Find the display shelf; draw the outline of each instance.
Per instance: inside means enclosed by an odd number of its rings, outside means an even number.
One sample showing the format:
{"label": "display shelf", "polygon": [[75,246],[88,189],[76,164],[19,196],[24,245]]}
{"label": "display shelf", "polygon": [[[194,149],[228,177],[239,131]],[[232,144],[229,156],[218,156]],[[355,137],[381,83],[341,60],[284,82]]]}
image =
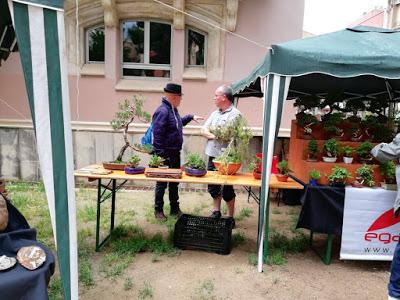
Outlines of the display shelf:
{"label": "display shelf", "polygon": [[[329,163],[322,161],[322,153],[319,154],[319,159],[317,162],[307,161],[307,148],[310,140],[297,138],[297,128],[296,123],[293,119],[292,124],[289,151],[289,155],[288,162],[295,176],[299,178],[305,182],[309,182],[308,172],[314,169],[320,171],[321,175],[320,184],[327,184],[328,182],[327,176],[331,173],[334,166],[344,167],[352,174],[353,178],[349,180],[349,183],[354,181],[357,169],[363,165],[363,163],[359,162],[355,156],[353,164],[347,164],[343,162],[342,156],[338,156],[337,162],[333,163]],[[380,173],[378,163],[374,160],[375,164],[371,164],[374,172],[375,184],[378,187],[381,180],[382,182],[382,177]],[[338,141],[341,146],[348,145],[355,148],[363,142],[343,141]],[[322,148],[325,140],[318,139],[317,142],[319,151],[322,152]],[[371,143],[375,145],[377,143]]]}

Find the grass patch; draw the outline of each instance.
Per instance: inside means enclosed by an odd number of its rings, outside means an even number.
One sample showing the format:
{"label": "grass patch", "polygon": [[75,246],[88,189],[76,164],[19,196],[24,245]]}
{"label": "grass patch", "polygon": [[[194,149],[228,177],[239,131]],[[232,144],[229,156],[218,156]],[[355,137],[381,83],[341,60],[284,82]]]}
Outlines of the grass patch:
{"label": "grass patch", "polygon": [[93,286],[94,286],[94,281],[93,276],[92,267],[91,263],[89,259],[80,259],[79,262],[79,282],[83,284],[86,288]]}
{"label": "grass patch", "polygon": [[269,254],[267,259],[267,263],[270,265],[285,265],[287,262],[285,258],[284,257],[284,253],[281,251],[270,251],[273,252]]}
{"label": "grass patch", "polygon": [[85,222],[96,221],[96,219],[97,215],[96,210],[93,206],[85,205],[82,209],[78,209],[77,213],[77,217]]}
{"label": "grass patch", "polygon": [[141,299],[152,298],[153,296],[153,287],[148,282],[144,282],[144,286],[139,290],[138,298]]}
{"label": "grass patch", "polygon": [[50,300],[63,300],[64,298],[63,294],[62,283],[60,277],[56,276],[53,276],[51,280],[48,289],[48,295]]}
{"label": "grass patch", "polygon": [[133,286],[133,282],[132,278],[128,277],[126,279],[125,277],[124,286],[124,290],[126,291],[131,290]]}
{"label": "grass patch", "polygon": [[272,214],[281,214],[281,212],[278,208],[274,208],[272,211]]}
{"label": "grass patch", "polygon": [[247,256],[248,263],[253,266],[256,266],[258,262],[257,256],[256,253],[248,253]]}
{"label": "grass patch", "polygon": [[214,281],[215,280],[208,278],[210,279],[205,279],[200,285],[200,286],[195,289],[195,295],[191,298],[198,299],[212,299],[214,298],[213,294],[215,286]]}
{"label": "grass patch", "polygon": [[133,256],[131,255],[121,255],[118,253],[113,252],[115,253],[109,253],[104,256],[101,261],[100,266],[100,271],[104,273],[105,277],[109,277],[114,278],[122,274],[129,265],[133,260]]}
{"label": "grass patch", "polygon": [[242,208],[238,215],[234,218],[238,221],[241,221],[245,219],[246,218],[250,217],[253,213],[253,210],[251,208],[245,207],[246,208]]}
{"label": "grass patch", "polygon": [[232,235],[232,242],[233,246],[239,246],[245,244],[245,237],[243,232],[237,232],[233,234]]}

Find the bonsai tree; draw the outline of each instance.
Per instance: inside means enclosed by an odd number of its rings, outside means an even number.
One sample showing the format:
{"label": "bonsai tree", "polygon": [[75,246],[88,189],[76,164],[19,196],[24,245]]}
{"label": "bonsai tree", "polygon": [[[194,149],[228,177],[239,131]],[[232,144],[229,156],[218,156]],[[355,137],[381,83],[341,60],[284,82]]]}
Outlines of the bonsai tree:
{"label": "bonsai tree", "polygon": [[279,174],[276,175],[279,182],[280,181],[287,181],[288,175],[291,171],[292,172],[287,161],[285,160],[281,160],[277,165],[277,169],[279,170]]}
{"label": "bonsai tree", "polygon": [[318,145],[316,140],[314,139],[313,139],[309,141],[307,148],[308,156],[308,160],[312,161],[316,161],[317,160],[318,150]]}
{"label": "bonsai tree", "polygon": [[384,178],[384,182],[388,184],[395,184],[396,182],[396,167],[394,162],[390,160],[388,161],[380,164],[379,168],[381,173]]}
{"label": "bonsai tree", "polygon": [[345,185],[347,180],[348,179],[352,178],[351,174],[349,172],[346,168],[338,167],[340,166],[336,166],[332,168],[332,172],[328,177],[328,179],[331,185]]}
{"label": "bonsai tree", "polygon": [[371,153],[370,153],[373,147],[373,145],[368,141],[362,143],[356,148],[356,152],[361,161],[372,161],[372,157]]}
{"label": "bonsai tree", "polygon": [[260,173],[261,171],[261,165],[260,165],[262,161],[259,157],[255,157],[253,161],[249,164],[248,169],[253,172],[253,171],[256,172]]}
{"label": "bonsai tree", "polygon": [[310,185],[311,184],[313,186],[317,186],[317,183],[318,181],[321,177],[321,173],[317,170],[314,169],[309,172]]}
{"label": "bonsai tree", "polygon": [[336,157],[340,154],[339,153],[340,148],[338,142],[336,141],[337,140],[333,138],[326,141],[325,142],[323,146],[324,154],[328,157]]}
{"label": "bonsai tree", "polygon": [[350,99],[346,101],[345,107],[345,111],[347,112],[351,112],[353,118],[348,118],[349,121],[359,121],[359,119],[357,116],[358,112],[360,111],[364,111],[366,107],[364,102],[363,99]]}
{"label": "bonsai tree", "polygon": [[338,126],[343,122],[344,116],[344,114],[339,112],[335,112],[337,113],[332,113],[327,116],[324,121],[324,128],[325,132],[330,133],[336,136],[342,136],[344,135],[344,131]]}
{"label": "bonsai tree", "polygon": [[341,150],[343,154],[343,159],[345,163],[351,164],[353,160],[353,158],[354,148],[351,147],[347,145],[345,145]]}
{"label": "bonsai tree", "polygon": [[156,168],[163,165],[165,160],[161,157],[155,154],[151,157],[151,158],[149,162],[149,167]]}
{"label": "bonsai tree", "polygon": [[356,170],[357,177],[357,181],[358,179],[359,183],[364,184],[370,187],[375,185],[372,167],[365,164],[364,165]]}
{"label": "bonsai tree", "polygon": [[320,105],[320,101],[321,101],[319,97],[315,95],[305,95],[297,98],[296,99],[294,105],[294,106],[298,108],[300,112],[304,112],[304,111],[312,109],[317,107]]}
{"label": "bonsai tree", "polygon": [[199,154],[195,153],[191,153],[187,155],[186,159],[185,166],[193,169],[204,170],[206,170],[206,165],[205,161],[201,158]]}
{"label": "bonsai tree", "polygon": [[140,160],[141,160],[139,156],[135,155],[133,155],[129,160],[127,165],[132,168],[135,168],[139,166]]}
{"label": "bonsai tree", "polygon": [[127,133],[130,124],[137,119],[143,122],[149,122],[151,117],[149,113],[143,111],[143,104],[144,100],[142,96],[134,95],[132,100],[125,100],[119,104],[119,111],[116,112],[115,117],[110,123],[114,130],[121,130],[123,135],[124,141],[125,142],[118,154],[115,161],[121,162],[125,151],[129,148],[141,152],[148,152],[148,149],[143,148],[138,145],[131,145],[129,141]]}

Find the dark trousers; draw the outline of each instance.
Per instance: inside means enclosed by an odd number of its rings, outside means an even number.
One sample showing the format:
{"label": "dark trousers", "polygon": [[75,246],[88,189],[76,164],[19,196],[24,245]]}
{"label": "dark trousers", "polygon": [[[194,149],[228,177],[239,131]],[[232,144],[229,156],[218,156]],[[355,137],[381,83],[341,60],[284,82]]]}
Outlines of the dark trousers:
{"label": "dark trousers", "polygon": [[[213,199],[221,196],[227,202],[228,202],[234,199],[235,197],[236,196],[232,185],[225,185],[223,186],[219,185],[215,185],[209,184],[208,187],[208,191]],[[214,165],[212,161],[215,157],[209,157],[208,163],[207,170],[213,171],[216,170]]]}
{"label": "dark trousers", "polygon": [[[155,211],[159,212],[163,211],[164,202],[163,197],[164,199],[164,193],[168,185],[170,206],[171,212],[176,212],[179,208],[179,204],[178,183],[174,182],[156,182],[155,193]],[[171,168],[181,168],[180,161],[180,153],[176,153],[178,154],[173,154],[163,158],[165,159],[164,165],[167,165]]]}
{"label": "dark trousers", "polygon": [[391,297],[398,298],[400,299],[400,243],[399,241],[395,249],[391,266],[391,270],[390,281],[388,287],[388,292]]}

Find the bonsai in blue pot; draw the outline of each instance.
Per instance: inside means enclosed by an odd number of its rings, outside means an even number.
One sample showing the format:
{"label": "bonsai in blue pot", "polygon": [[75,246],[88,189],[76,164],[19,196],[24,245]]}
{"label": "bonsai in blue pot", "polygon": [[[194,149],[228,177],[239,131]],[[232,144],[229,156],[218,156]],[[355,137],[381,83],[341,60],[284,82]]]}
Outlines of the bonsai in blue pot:
{"label": "bonsai in blue pot", "polygon": [[318,181],[321,177],[321,175],[319,171],[314,169],[309,172],[309,184],[312,186],[316,186],[318,185]]}
{"label": "bonsai in blue pot", "polygon": [[185,166],[185,171],[186,175],[199,177],[203,176],[207,173],[205,161],[201,158],[199,154],[195,153],[189,153],[186,159]]}
{"label": "bonsai in blue pot", "polygon": [[140,160],[141,160],[139,156],[135,155],[133,155],[130,159],[125,168],[125,170],[124,168],[126,174],[140,174],[144,173],[145,168],[141,166],[139,166]]}

